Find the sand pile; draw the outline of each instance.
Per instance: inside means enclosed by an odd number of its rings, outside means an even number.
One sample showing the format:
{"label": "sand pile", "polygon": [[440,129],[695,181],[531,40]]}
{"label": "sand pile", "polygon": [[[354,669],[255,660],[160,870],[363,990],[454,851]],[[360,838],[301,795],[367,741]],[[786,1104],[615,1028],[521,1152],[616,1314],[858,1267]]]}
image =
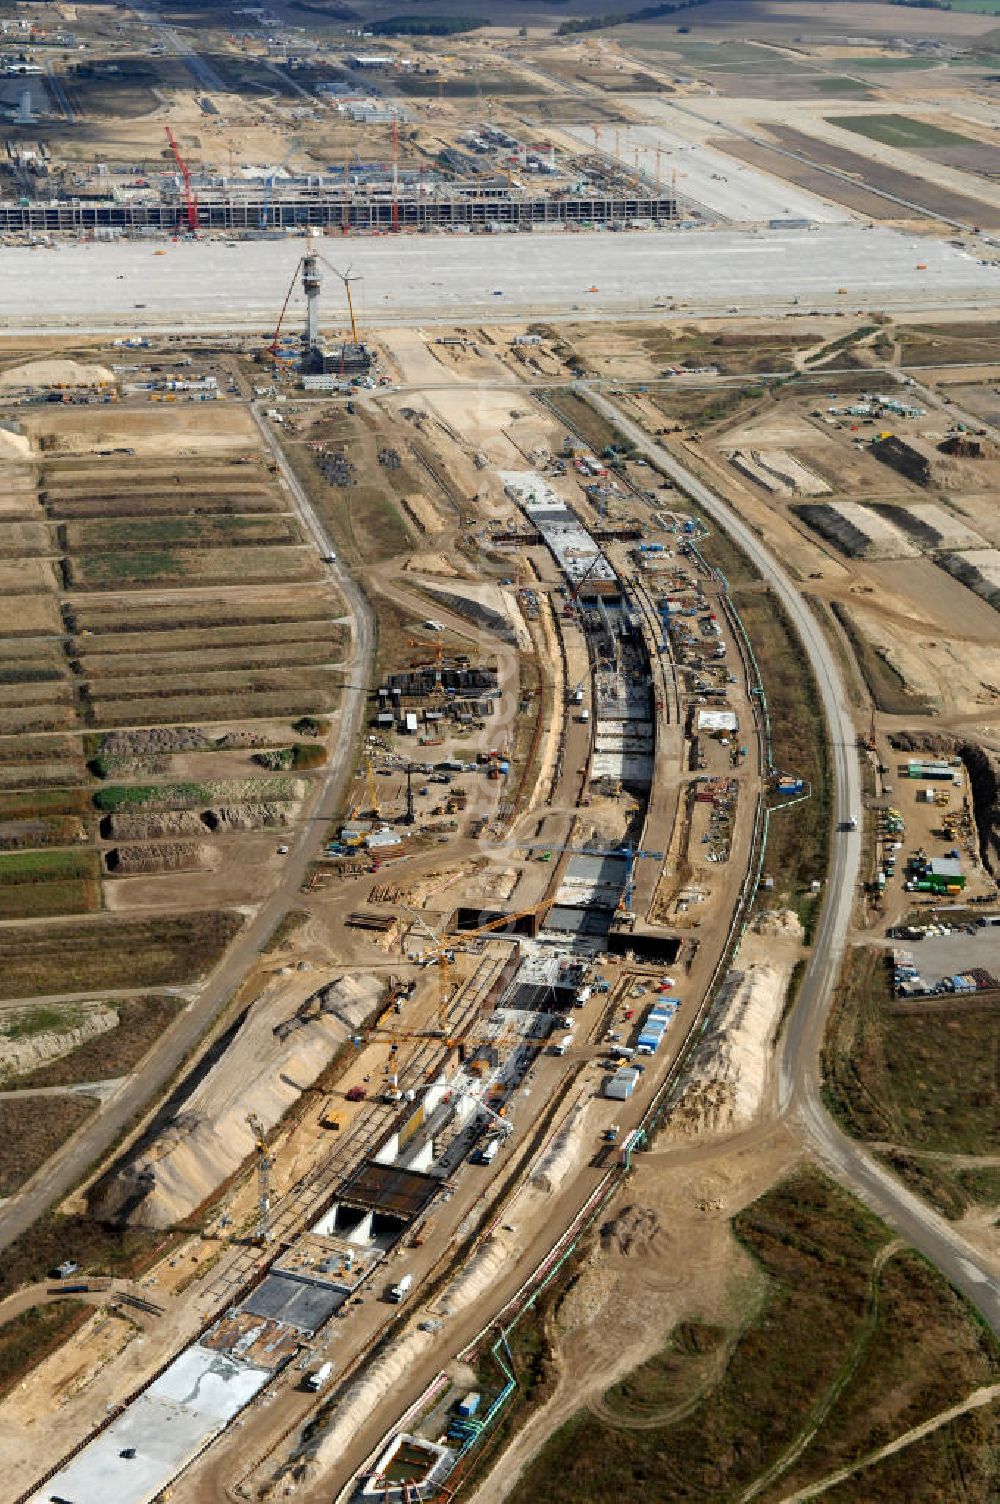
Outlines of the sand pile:
{"label": "sand pile", "polygon": [[118,1027],[119,1016],[113,1008],[97,1003],[67,1010],[67,1027],[12,1038],[6,1031],[17,1033],[28,1010],[18,1010],[7,1015],[0,1027],[0,1078],[16,1076],[57,1058],[61,1058],[91,1039]]}
{"label": "sand pile", "polygon": [[14,433],[0,425],[0,461],[11,463],[29,458],[31,453],[30,439],[25,435]]}
{"label": "sand pile", "polygon": [[962,583],[996,607],[1000,607],[1000,550],[992,547],[957,551],[941,555],[939,560],[945,569]]}
{"label": "sand pile", "polygon": [[760,1109],[767,1084],[772,1040],[781,1012],[785,988],[785,973],[774,966],[760,963],[728,975],[689,1070],[689,1078],[669,1117],[668,1130],[689,1136],[730,1132],[751,1122]]}
{"label": "sand pile", "polygon": [[811,504],[798,506],[793,509],[805,523],[833,543],[848,556],[876,560],[911,558],[918,555],[919,550],[900,528],[873,508],[854,502],[840,502],[831,504]]}
{"label": "sand pile", "polygon": [[373,977],[362,975],[348,975],[310,995],[292,1017],[275,1026],[275,1035],[283,1039],[314,1019],[326,1016],[335,1020],[349,1032],[354,1032],[362,1026],[368,1017],[377,1008],[383,988]]}
{"label": "sand pile", "polygon": [[18,365],[0,373],[0,388],[7,389],[29,386],[42,387],[88,387],[114,384],[114,375],[108,368],[95,364],[87,364],[72,360],[46,359]]}
{"label": "sand pile", "polygon": [[563,1180],[575,1164],[579,1156],[581,1120],[585,1110],[585,1104],[581,1101],[572,1109],[533,1172],[529,1181],[530,1186],[549,1193],[559,1188]]}
{"label": "sand pile", "polygon": [[[251,1006],[223,1055],[192,1090],[172,1122],[138,1153],[131,1162],[96,1190],[92,1212],[150,1227],[168,1227],[192,1214],[253,1152],[255,1142],[246,1117],[254,1112],[266,1131],[275,1125],[325,1068],[350,1031],[335,1013],[309,1003],[276,1023],[276,1000],[266,994]],[[353,988],[366,993],[369,1011],[380,994],[380,984],[372,978],[351,979]]]}
{"label": "sand pile", "polygon": [[791,909],[762,910],[754,920],[753,928],[756,933],[781,939],[799,942],[803,939],[803,930],[797,914]]}

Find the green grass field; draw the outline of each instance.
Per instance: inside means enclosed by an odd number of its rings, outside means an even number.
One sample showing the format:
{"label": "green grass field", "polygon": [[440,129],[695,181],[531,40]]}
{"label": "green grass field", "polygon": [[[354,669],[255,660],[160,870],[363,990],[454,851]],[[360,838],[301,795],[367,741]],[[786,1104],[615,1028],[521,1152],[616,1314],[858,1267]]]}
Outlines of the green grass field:
{"label": "green grass field", "polygon": [[[917,1258],[903,1250],[884,1262],[890,1231],[816,1171],[803,1170],[734,1217],[733,1230],[764,1278],[764,1298],[735,1331],[689,1321],[664,1333],[661,1352],[604,1393],[605,1414],[577,1413],[545,1446],[509,1495],[512,1504],[625,1504],[643,1499],[695,1504],[787,1499],[998,1376],[1000,1349],[947,1284]],[[937,1504],[954,1497],[953,1478],[962,1477],[962,1497],[986,1503],[1000,1476],[1000,1462],[990,1443],[995,1423],[987,1416],[962,1433],[935,1437],[920,1472],[902,1485],[895,1465],[868,1470],[844,1491],[823,1492],[824,1498],[880,1504]]]}
{"label": "green grass field", "polygon": [[905,55],[895,56],[869,56],[853,57],[845,55],[826,59],[831,65],[843,67],[848,71],[922,71],[939,65],[932,59]]}
{"label": "green grass field", "polygon": [[67,552],[73,553],[184,548],[207,548],[262,544],[298,544],[302,535],[294,520],[280,514],[250,517],[217,515],[197,517],[150,518],[133,517],[66,523],[63,528]]}
{"label": "green grass field", "polygon": [[99,1105],[96,1097],[67,1093],[32,1097],[0,1098],[0,1196],[9,1196],[25,1184],[35,1172],[88,1119]]}
{"label": "green grass field", "polygon": [[[5,1089],[45,1088],[117,1078],[131,1072],[185,1006],[182,1000],[156,994],[128,999],[116,999],[111,1005],[118,1014],[119,1026],[87,1041],[68,1054],[5,1082]],[[13,1015],[15,1028],[21,1027],[17,1020],[26,1020],[33,1033],[48,1029],[68,1030],[83,1013],[72,1005],[27,1008]],[[22,1037],[7,1030],[8,1037]]]}
{"label": "green grass field", "polygon": [[101,907],[100,864],[96,851],[69,848],[6,853],[0,856],[0,918],[11,920],[92,913]]}
{"label": "green grass field", "polygon": [[976,146],[976,141],[930,123],[891,113],[881,114],[835,117],[826,117],[827,123],[884,144],[905,149],[914,149],[950,146]]}
{"label": "green grass field", "polygon": [[1000,1053],[1000,1013],[957,1003],[922,1015],[893,1006],[883,953],[860,947],[849,953],[830,1019],[823,1053],[824,1091],[828,1104],[846,1130],[860,1139],[897,1146],[884,1152],[891,1169],[947,1216],[959,1217],[972,1202],[1000,1205],[1000,1175],[990,1167],[957,1168],[936,1156],[952,1154],[978,1156],[996,1152],[995,1074]]}
{"label": "green grass field", "polygon": [[47,1305],[33,1307],[0,1327],[0,1398],[4,1397],[14,1389],[25,1374],[66,1341],[91,1315],[91,1307],[80,1301],[65,1299]]}
{"label": "green grass field", "polygon": [[243,917],[234,911],[204,911],[146,919],[115,918],[114,923],[69,921],[47,926],[11,925],[0,928],[0,974],[4,979],[4,993],[9,1000],[43,995],[72,994],[123,988],[149,988],[189,982],[211,969],[242,927]]}
{"label": "green grass field", "polygon": [[45,883],[96,877],[98,870],[96,854],[91,851],[67,849],[46,850],[0,855],[0,887]]}

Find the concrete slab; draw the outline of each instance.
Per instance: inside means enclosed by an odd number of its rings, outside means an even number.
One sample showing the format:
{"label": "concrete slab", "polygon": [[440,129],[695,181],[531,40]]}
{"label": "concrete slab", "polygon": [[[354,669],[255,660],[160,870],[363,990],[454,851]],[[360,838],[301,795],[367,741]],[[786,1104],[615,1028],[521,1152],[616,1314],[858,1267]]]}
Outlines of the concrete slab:
{"label": "concrete slab", "polygon": [[[238,1364],[197,1344],[187,1349],[110,1427],[92,1440],[66,1467],[32,1497],[30,1504],[51,1504],[54,1499],[76,1504],[146,1504],[268,1383],[269,1373]],[[134,1457],[121,1455],[134,1449]]]}

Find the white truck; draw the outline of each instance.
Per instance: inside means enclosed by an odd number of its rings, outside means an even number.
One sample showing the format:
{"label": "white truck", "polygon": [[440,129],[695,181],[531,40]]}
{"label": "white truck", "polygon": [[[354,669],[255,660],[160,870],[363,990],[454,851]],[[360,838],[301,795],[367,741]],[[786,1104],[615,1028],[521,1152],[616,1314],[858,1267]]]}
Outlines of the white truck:
{"label": "white truck", "polygon": [[388,1298],[391,1303],[402,1303],[413,1286],[413,1275],[405,1274],[389,1289]]}
{"label": "white truck", "polygon": [[554,1054],[561,1056],[565,1055],[573,1043],[573,1034],[566,1034],[557,1042],[553,1044],[552,1048]]}
{"label": "white truck", "polygon": [[305,1381],[305,1387],[311,1392],[318,1392],[323,1389],[328,1382],[333,1372],[333,1362],[326,1361],[312,1373],[308,1375]]}

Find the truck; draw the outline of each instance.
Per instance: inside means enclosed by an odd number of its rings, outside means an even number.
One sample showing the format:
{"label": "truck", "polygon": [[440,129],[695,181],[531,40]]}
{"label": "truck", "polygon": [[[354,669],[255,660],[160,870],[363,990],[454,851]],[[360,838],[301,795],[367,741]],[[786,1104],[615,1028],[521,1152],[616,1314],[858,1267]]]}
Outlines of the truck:
{"label": "truck", "polygon": [[581,724],[585,724],[589,722],[590,718],[590,713],[588,708],[584,707],[579,713],[578,719]]}
{"label": "truck", "polygon": [[411,1289],[413,1284],[413,1275],[405,1274],[394,1284],[389,1289],[387,1298],[392,1303],[399,1304],[403,1302]]}
{"label": "truck", "polygon": [[571,1034],[566,1034],[558,1041],[553,1044],[552,1049],[554,1054],[562,1056],[566,1054],[568,1050],[572,1045],[574,1036]]}
{"label": "truck", "polygon": [[494,1138],[489,1140],[477,1148],[471,1156],[471,1162],[478,1165],[488,1165],[495,1159],[499,1151],[500,1145],[499,1140]]}
{"label": "truck", "polygon": [[323,1389],[328,1382],[333,1372],[333,1362],[326,1361],[319,1368],[307,1376],[305,1380],[305,1388],[311,1392],[316,1393]]}

